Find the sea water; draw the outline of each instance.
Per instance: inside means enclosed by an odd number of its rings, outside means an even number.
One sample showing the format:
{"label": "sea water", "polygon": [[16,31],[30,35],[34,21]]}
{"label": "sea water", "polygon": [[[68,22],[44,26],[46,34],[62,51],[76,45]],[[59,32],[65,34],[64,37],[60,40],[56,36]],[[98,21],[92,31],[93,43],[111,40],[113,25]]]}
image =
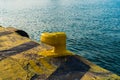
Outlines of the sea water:
{"label": "sea water", "polygon": [[25,31],[30,35],[30,38],[39,42],[39,38],[41,33],[44,32],[54,32],[61,31],[66,32],[67,36],[67,48],[75,53],[80,55],[88,59],[98,65],[102,67],[120,75],[120,0],[0,0],[0,25],[8,27],[13,27],[24,30]]}

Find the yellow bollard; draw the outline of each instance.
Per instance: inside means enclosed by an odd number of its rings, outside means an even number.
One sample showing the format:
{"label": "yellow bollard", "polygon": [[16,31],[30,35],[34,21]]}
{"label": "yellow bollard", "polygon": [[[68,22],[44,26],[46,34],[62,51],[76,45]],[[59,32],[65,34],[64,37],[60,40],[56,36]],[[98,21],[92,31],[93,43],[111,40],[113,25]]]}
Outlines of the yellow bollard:
{"label": "yellow bollard", "polygon": [[47,33],[42,33],[41,38],[41,42],[52,46],[55,48],[51,51],[45,52],[44,51],[42,55],[43,55],[46,56],[44,55],[49,56],[61,56],[68,55],[72,55],[72,53],[66,50],[66,34],[63,32],[59,32],[49,33],[45,32]]}

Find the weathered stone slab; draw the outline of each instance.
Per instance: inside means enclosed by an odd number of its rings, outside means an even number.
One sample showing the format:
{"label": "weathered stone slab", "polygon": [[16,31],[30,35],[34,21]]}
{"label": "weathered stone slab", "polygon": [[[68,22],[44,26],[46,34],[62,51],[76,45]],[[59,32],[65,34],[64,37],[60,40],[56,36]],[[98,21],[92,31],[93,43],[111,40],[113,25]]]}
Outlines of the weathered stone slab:
{"label": "weathered stone slab", "polygon": [[53,47],[45,44],[40,44],[18,34],[17,34],[15,29],[6,28],[0,27],[0,80],[120,80],[120,77],[117,75],[94,64],[80,56],[75,54],[63,56],[45,56],[43,55],[45,51],[45,54],[49,54],[50,51],[54,49]]}

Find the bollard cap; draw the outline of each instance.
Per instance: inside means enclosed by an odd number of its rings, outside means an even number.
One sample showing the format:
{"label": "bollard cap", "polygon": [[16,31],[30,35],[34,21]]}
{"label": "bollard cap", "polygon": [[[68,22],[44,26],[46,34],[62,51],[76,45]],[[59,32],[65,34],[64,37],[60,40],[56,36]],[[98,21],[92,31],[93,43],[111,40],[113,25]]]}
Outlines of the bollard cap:
{"label": "bollard cap", "polygon": [[63,32],[56,32],[52,33],[44,32],[46,33],[42,33],[41,36],[41,42],[45,43],[52,46],[64,44],[66,44],[66,34]]}

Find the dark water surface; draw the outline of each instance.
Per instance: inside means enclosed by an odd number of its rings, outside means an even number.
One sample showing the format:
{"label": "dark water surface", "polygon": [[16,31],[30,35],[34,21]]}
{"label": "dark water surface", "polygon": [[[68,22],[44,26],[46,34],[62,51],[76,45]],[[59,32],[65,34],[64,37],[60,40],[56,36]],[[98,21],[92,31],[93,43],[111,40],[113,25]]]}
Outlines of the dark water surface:
{"label": "dark water surface", "polygon": [[111,71],[120,75],[120,0],[0,0],[0,25],[10,27],[8,26],[13,26],[19,29],[25,30],[30,36],[33,40],[39,41],[39,37],[42,32],[46,32],[62,31],[66,32],[68,37],[67,41],[67,45],[68,49],[74,52],[83,56],[93,62]]}

